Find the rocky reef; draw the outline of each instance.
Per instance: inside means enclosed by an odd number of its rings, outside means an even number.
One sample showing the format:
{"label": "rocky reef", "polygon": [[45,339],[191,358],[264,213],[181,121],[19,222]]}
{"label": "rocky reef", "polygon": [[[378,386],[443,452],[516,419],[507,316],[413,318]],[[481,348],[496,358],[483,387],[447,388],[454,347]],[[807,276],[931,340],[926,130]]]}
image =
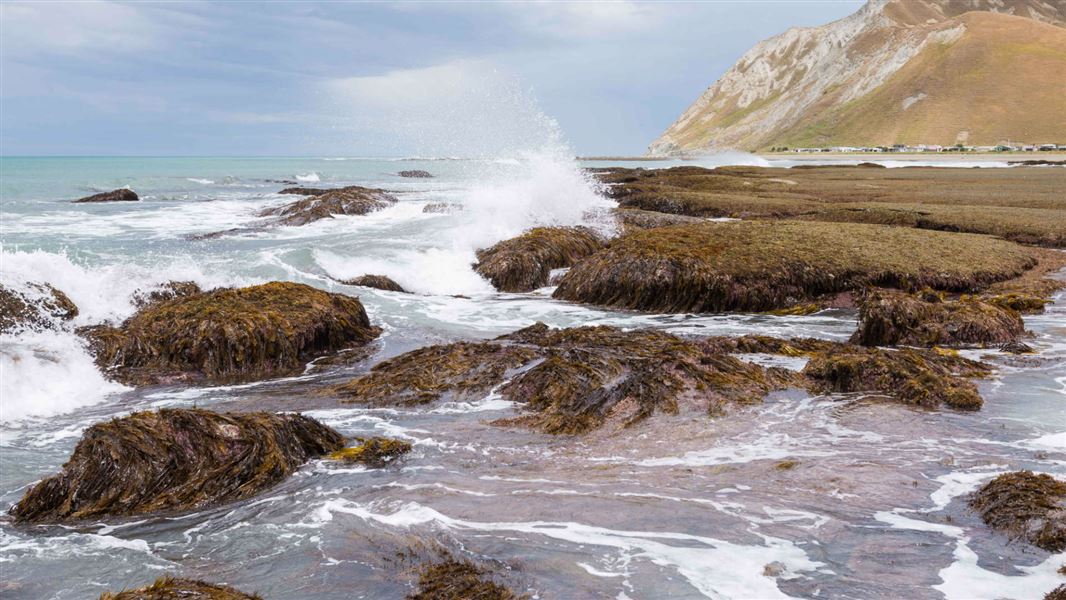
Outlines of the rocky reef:
{"label": "rocky reef", "polygon": [[381,275],[366,274],[355,278],[341,281],[342,284],[349,285],[373,288],[388,291],[407,293],[409,292],[396,282],[387,276]]}
{"label": "rocky reef", "polygon": [[417,591],[407,596],[408,600],[521,600],[528,597],[518,595],[509,589],[493,581],[491,574],[468,561],[449,557],[445,560],[424,565],[420,571]]}
{"label": "rocky reef", "polygon": [[565,268],[603,248],[606,241],[593,230],[583,227],[539,227],[528,231],[517,237],[500,242],[489,248],[478,250],[475,271],[483,277],[489,280],[496,289],[505,292],[527,292],[548,284],[550,272],[554,269]]}
{"label": "rocky reef", "polygon": [[56,320],[70,320],[77,316],[79,312],[77,307],[66,294],[48,284],[29,283],[26,290],[16,290],[0,285],[0,332],[6,332],[19,328],[31,328],[35,329],[51,327]]}
{"label": "rocky reef", "polygon": [[931,288],[966,293],[1021,274],[1038,263],[1025,247],[988,237],[868,225],[782,221],[746,222],[711,222],[638,231],[613,240],[608,248],[577,262],[562,279],[554,298],[615,308],[660,312],[690,312],[765,311],[786,308],[824,297],[873,285],[909,289]]}
{"label": "rocky reef", "polygon": [[406,178],[432,178],[433,176],[430,172],[423,170],[419,170],[402,170],[398,172],[398,176]]}
{"label": "rocky reef", "polygon": [[1024,333],[1024,324],[1018,311],[1001,303],[988,302],[970,295],[952,301],[943,294],[928,289],[915,295],[894,290],[874,289],[864,294],[859,304],[859,326],[851,341],[868,346],[886,346],[905,345],[910,346],[981,347],[1000,346],[1017,341]]}
{"label": "rocky reef", "polygon": [[990,528],[1005,533],[1015,539],[1021,539],[1050,552],[1059,552],[1066,549],[1066,483],[1046,474],[1035,474],[1030,471],[1017,471],[1000,475],[977,490],[970,499],[970,505]]}
{"label": "rocky reef", "polygon": [[191,281],[169,281],[147,290],[139,290],[132,295],[132,303],[139,308],[143,308],[148,305],[180,297],[192,296],[203,292],[199,285]]}
{"label": "rocky reef", "polygon": [[247,594],[231,587],[207,583],[203,581],[165,576],[147,586],[115,593],[108,592],[101,595],[99,600],[262,600],[261,596],[254,594]]}
{"label": "rocky reef", "polygon": [[357,444],[331,453],[327,458],[347,463],[359,463],[371,468],[382,468],[386,466],[411,451],[413,447],[411,443],[401,440],[382,437],[370,437],[368,438],[356,438]]}
{"label": "rocky reef", "polygon": [[246,413],[217,413],[200,409],[165,409],[154,412],[141,412],[94,425],[86,431],[60,473],[36,483],[10,511],[17,523],[69,523],[89,519],[196,510],[251,497],[282,481],[308,460],[340,449],[344,444],[343,436],[311,418],[296,414]]}
{"label": "rocky reef", "polygon": [[119,381],[136,385],[173,381],[207,381],[223,382],[246,381],[295,373],[312,359],[347,347],[365,344],[376,338],[381,330],[372,326],[361,303],[353,297],[325,292],[302,284],[283,282],[272,283],[237,289],[228,288],[178,297],[148,305],[117,327],[103,325],[80,329],[80,333],[88,339],[98,364]]}
{"label": "rocky reef", "polygon": [[84,197],[71,201],[73,203],[94,203],[109,202],[132,201],[140,201],[139,196],[131,189],[123,188]]}
{"label": "rocky reef", "polygon": [[385,190],[355,186],[349,186],[341,188],[331,189],[307,188],[287,188],[278,193],[285,194],[301,194],[309,197],[281,206],[265,210],[258,214],[262,217],[273,217],[269,225],[300,226],[337,215],[364,215],[389,206],[397,202],[396,198]]}

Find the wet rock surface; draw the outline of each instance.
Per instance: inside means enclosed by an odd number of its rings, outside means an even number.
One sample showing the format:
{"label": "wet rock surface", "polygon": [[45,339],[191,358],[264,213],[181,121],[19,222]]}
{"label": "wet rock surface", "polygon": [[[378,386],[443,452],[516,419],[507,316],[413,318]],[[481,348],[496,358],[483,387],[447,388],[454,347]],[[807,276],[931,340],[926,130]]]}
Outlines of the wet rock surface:
{"label": "wet rock surface", "polygon": [[98,364],[117,380],[136,385],[169,381],[246,381],[295,373],[312,359],[347,347],[365,344],[377,337],[381,330],[371,325],[363,307],[357,298],[322,291],[303,284],[274,282],[240,289],[225,288],[158,302],[144,308],[117,327],[103,325],[81,329],[80,333],[89,340]]}
{"label": "wet rock surface", "polygon": [[30,283],[25,290],[16,290],[0,285],[0,332],[5,332],[20,328],[29,328],[38,329],[52,327],[56,320],[68,321],[77,316],[79,312],[77,307],[66,294],[48,284]]}
{"label": "wet rock surface", "polygon": [[1050,552],[1060,552],[1066,548],[1066,482],[1045,474],[1036,474],[1030,471],[1019,471],[1000,475],[976,491],[970,499],[970,505],[989,527],[1017,539],[1021,539]]}
{"label": "wet rock surface", "polygon": [[155,303],[182,297],[192,296],[203,292],[199,285],[191,281],[170,281],[162,284],[155,288],[148,290],[139,290],[133,294],[132,299],[133,304],[138,308],[142,308]]}
{"label": "wet rock surface", "polygon": [[263,600],[258,594],[247,594],[229,586],[217,585],[197,580],[164,576],[148,586],[114,593],[107,592],[100,596],[100,600]]}
{"label": "wet rock surface", "polygon": [[403,170],[398,172],[398,176],[406,178],[432,178],[433,176],[430,172],[423,170]]}
{"label": "wet rock surface", "polygon": [[401,440],[376,436],[367,438],[355,438],[356,445],[335,451],[328,455],[328,459],[349,463],[362,464],[371,468],[382,468],[397,460],[411,451],[413,447],[411,443]]}
{"label": "wet rock surface", "polygon": [[282,481],[308,460],[342,448],[343,436],[311,418],[295,414],[247,413],[217,413],[200,409],[163,409],[156,412],[142,412],[94,425],[86,431],[62,471],[35,484],[11,510],[12,516],[20,523],[67,523],[93,519],[192,510],[248,498]]}
{"label": "wet rock surface", "polygon": [[269,225],[300,226],[337,215],[364,215],[387,207],[397,202],[396,197],[384,190],[354,186],[333,189],[303,188],[289,188],[279,192],[285,194],[302,194],[310,197],[278,207],[265,210],[258,214],[262,217],[273,217]]}
{"label": "wet rock surface", "polygon": [[346,285],[359,286],[373,288],[388,291],[407,293],[409,292],[389,277],[382,275],[374,275],[368,274],[351,279],[340,281]]}
{"label": "wet rock surface", "polygon": [[579,260],[590,255],[604,247],[606,241],[593,230],[583,227],[538,227],[517,237],[502,241],[489,248],[478,250],[475,271],[483,277],[489,280],[496,289],[505,292],[528,292],[548,284],[550,272],[554,269],[569,267]]}
{"label": "wet rock surface", "polygon": [[519,596],[509,589],[493,581],[489,573],[468,561],[449,557],[447,560],[426,565],[421,569],[416,591],[407,596],[408,600],[520,600],[529,596]]}
{"label": "wet rock surface", "polygon": [[965,297],[953,300],[931,290],[924,293],[912,294],[893,290],[875,289],[864,294],[860,302],[858,330],[851,341],[868,346],[896,346],[996,347],[1015,342],[1025,333],[1022,317],[1016,310],[973,297]]}
{"label": "wet rock surface", "polygon": [[124,188],[92,195],[71,201],[73,203],[90,203],[113,202],[117,202],[140,201],[139,196],[132,190]]}

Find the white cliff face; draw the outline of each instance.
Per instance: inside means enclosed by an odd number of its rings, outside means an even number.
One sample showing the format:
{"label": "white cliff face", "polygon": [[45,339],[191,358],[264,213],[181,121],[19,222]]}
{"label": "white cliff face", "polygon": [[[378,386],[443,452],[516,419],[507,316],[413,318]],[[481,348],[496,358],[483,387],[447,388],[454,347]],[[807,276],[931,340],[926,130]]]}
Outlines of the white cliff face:
{"label": "white cliff face", "polygon": [[[929,43],[950,43],[965,33],[965,26],[951,20],[944,7],[954,12],[965,12],[961,6],[1001,12],[1018,12],[1031,4],[1042,5],[1042,0],[871,0],[856,13],[821,27],[792,29],[756,45],[695,101],[667,131],[650,145],[649,153],[654,155],[730,148],[751,149],[762,147],[778,133],[796,124],[815,109],[843,104],[861,97],[881,85]],[[1048,8],[1049,15],[1066,12],[1064,8]]]}

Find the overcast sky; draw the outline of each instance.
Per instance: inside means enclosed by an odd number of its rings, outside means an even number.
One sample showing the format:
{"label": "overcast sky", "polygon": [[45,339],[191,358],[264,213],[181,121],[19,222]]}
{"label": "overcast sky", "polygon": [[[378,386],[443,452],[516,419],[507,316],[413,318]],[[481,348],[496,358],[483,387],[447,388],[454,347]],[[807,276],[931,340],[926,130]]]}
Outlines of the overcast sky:
{"label": "overcast sky", "polygon": [[554,119],[566,140],[578,154],[638,154],[743,53],[755,43],[793,26],[819,25],[856,11],[860,1],[625,3],[231,3],[9,2],[0,3],[0,94],[3,155],[334,155],[341,156],[472,155],[495,151],[493,141],[517,139],[543,124],[538,112]]}

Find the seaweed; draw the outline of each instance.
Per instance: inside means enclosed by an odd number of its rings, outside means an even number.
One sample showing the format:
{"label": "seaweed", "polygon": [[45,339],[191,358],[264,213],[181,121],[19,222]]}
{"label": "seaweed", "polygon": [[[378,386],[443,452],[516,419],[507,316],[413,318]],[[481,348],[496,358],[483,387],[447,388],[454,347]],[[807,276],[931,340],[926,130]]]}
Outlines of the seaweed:
{"label": "seaweed", "polygon": [[527,292],[548,285],[550,270],[569,267],[578,260],[590,255],[603,248],[605,241],[594,231],[585,227],[539,227],[530,230],[517,237],[502,241],[489,248],[477,251],[478,262],[474,266],[476,272],[490,281],[497,290],[508,292]]}
{"label": "seaweed", "polygon": [[0,332],[6,332],[18,328],[28,328],[35,329],[48,328],[54,325],[56,320],[69,321],[79,314],[78,308],[66,294],[48,284],[30,283],[27,290],[17,291],[0,285]]}
{"label": "seaweed", "polygon": [[313,419],[299,414],[245,413],[217,413],[200,409],[163,409],[156,412],[139,412],[89,427],[60,472],[33,485],[10,511],[17,523],[69,523],[88,519],[201,509],[251,497],[282,481],[309,459],[343,448],[344,437]]}
{"label": "seaweed", "polygon": [[417,591],[407,596],[408,600],[520,600],[526,596],[519,596],[509,589],[494,582],[488,572],[465,560],[456,559],[449,556],[446,560],[425,565],[420,572]]}
{"label": "seaweed", "polygon": [[345,285],[360,286],[395,292],[408,293],[408,291],[389,277],[382,275],[377,275],[367,274],[352,279],[340,281]]}
{"label": "seaweed", "polygon": [[344,295],[328,293],[302,284],[274,282],[238,289],[225,288],[154,303],[145,307],[118,327],[98,326],[78,330],[89,341],[98,365],[106,369],[118,380],[137,385],[172,380],[246,381],[296,372],[311,359],[349,346],[365,344],[378,336],[381,330],[372,326],[359,299]]}
{"label": "seaweed", "polygon": [[327,458],[348,463],[359,463],[371,468],[382,468],[386,466],[411,451],[413,447],[411,443],[401,440],[375,436],[367,438],[355,438],[357,445],[332,452]]}
{"label": "seaweed", "polygon": [[247,594],[231,587],[207,583],[203,581],[163,576],[150,585],[135,589],[122,591],[117,593],[106,592],[100,596],[100,600],[263,600],[258,594]]}
{"label": "seaweed", "polygon": [[1059,552],[1066,549],[1066,483],[1046,474],[1035,474],[1030,471],[1017,471],[1000,475],[980,488],[971,496],[970,505],[990,528],[1005,533],[1014,539],[1021,539],[1050,552]]}
{"label": "seaweed", "polygon": [[269,223],[273,225],[299,226],[336,215],[363,215],[386,207],[397,202],[397,198],[384,190],[354,186],[332,189],[300,188],[289,188],[281,191],[282,194],[303,194],[309,197],[278,207],[265,210],[258,214],[262,217],[277,217]]}
{"label": "seaweed", "polygon": [[1017,341],[1025,332],[1020,314],[1015,310],[971,296],[964,296],[957,300],[947,300],[941,295],[926,292],[923,297],[894,290],[872,289],[863,294],[859,306],[859,326],[851,341],[868,346],[892,346],[896,345],[962,347],[996,347]]}
{"label": "seaweed", "polygon": [[132,303],[139,308],[143,308],[151,304],[176,298],[190,296],[202,293],[203,290],[195,282],[189,281],[169,281],[149,290],[139,290],[134,293],[132,297]]}

